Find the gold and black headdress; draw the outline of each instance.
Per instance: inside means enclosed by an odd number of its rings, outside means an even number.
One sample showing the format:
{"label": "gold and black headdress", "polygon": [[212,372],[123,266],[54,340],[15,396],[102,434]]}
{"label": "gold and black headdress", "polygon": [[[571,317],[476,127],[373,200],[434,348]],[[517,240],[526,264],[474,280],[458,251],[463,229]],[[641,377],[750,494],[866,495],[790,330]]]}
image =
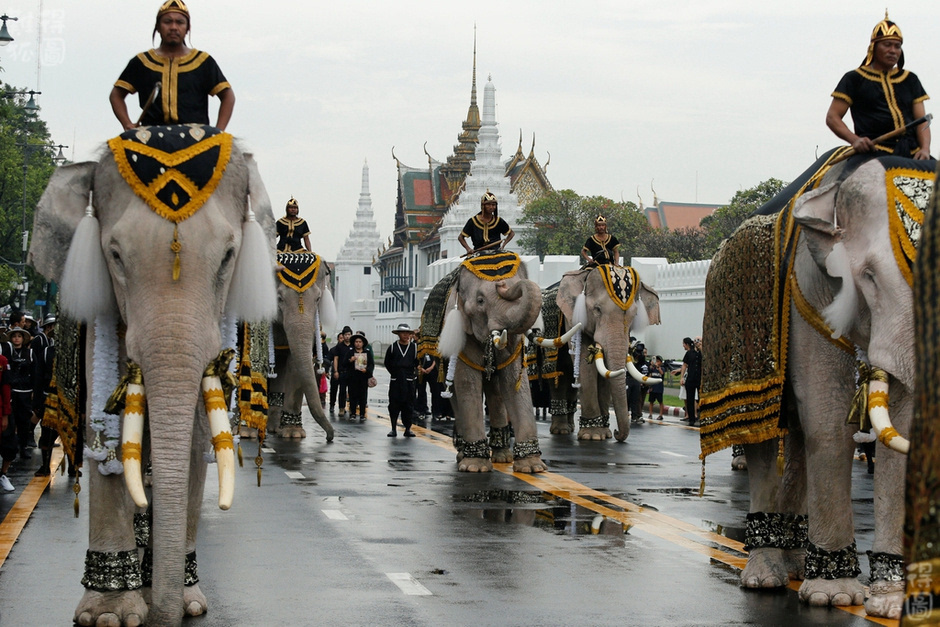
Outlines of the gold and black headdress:
{"label": "gold and black headdress", "polygon": [[485,194],[481,198],[481,206],[487,203],[498,203],[497,197],[491,192],[488,189]]}
{"label": "gold and black headdress", "polygon": [[[878,41],[893,40],[903,43],[903,37],[900,29],[897,24],[889,20],[888,15],[888,11],[886,10],[884,19],[875,26],[872,32],[866,58],[862,66],[870,65],[874,57],[874,51],[875,45]],[[903,69],[904,63],[904,55],[902,51],[897,65],[899,69]]]}
{"label": "gold and black headdress", "polygon": [[157,18],[158,21],[165,13],[174,12],[184,14],[189,21],[190,15],[187,7],[182,0],[168,0],[162,4],[158,11]]}
{"label": "gold and black headdress", "polygon": [[297,200],[293,197],[292,196],[288,202],[287,201],[286,208],[299,208],[299,204]]}
{"label": "gold and black headdress", "polygon": [[594,222],[595,226],[596,226],[600,224],[607,224],[607,220],[604,215],[599,215],[595,218]]}

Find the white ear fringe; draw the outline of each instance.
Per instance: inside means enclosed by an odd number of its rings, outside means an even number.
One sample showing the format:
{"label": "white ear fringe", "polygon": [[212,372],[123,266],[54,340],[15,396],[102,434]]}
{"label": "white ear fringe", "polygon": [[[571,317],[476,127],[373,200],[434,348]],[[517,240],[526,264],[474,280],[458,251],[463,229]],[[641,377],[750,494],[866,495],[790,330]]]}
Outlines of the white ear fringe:
{"label": "white ear fringe", "polygon": [[79,223],[72,237],[61,280],[61,308],[71,317],[81,322],[92,323],[96,316],[110,314],[116,312],[116,304],[110,275],[101,245],[100,225],[93,213],[91,194],[89,192],[89,203],[85,215]]}
{"label": "white ear fringe", "polygon": [[460,309],[454,308],[447,312],[439,343],[439,351],[443,357],[449,357],[458,355],[464,347],[466,339],[465,327],[466,327],[465,315]]}
{"label": "white ear fringe", "polygon": [[857,293],[847,252],[842,242],[836,242],[826,259],[826,269],[828,274],[833,277],[842,279],[842,286],[831,304],[824,309],[822,314],[829,327],[833,329],[831,337],[835,339],[847,333],[852,327],[857,311]]}
{"label": "white ear fringe", "polygon": [[584,291],[577,296],[574,307],[573,313],[572,326],[580,322],[583,327],[587,327],[587,322],[586,299]]}
{"label": "white ear fringe", "polygon": [[858,431],[853,434],[853,440],[857,443],[861,444],[864,443],[873,442],[877,440],[877,435],[872,431],[867,433],[860,431]]}
{"label": "white ear fringe", "polygon": [[639,332],[645,330],[649,325],[649,318],[644,304],[638,296],[635,301],[635,305],[637,308],[637,312],[632,324],[630,330]]}
{"label": "white ear fringe", "polygon": [[243,234],[241,247],[236,261],[226,306],[226,313],[235,319],[248,322],[258,322],[276,319],[278,301],[275,280],[275,274],[270,252],[270,244],[262,226],[254,219],[254,213],[248,208],[248,217],[243,224]]}
{"label": "white ear fringe", "polygon": [[544,322],[542,315],[541,310],[540,311],[535,322],[532,326],[532,328],[536,328],[541,330],[545,333]]}
{"label": "white ear fringe", "polygon": [[321,329],[326,329],[329,334],[335,328],[337,317],[335,302],[330,289],[327,286],[324,290],[319,303],[319,312],[321,325]]}

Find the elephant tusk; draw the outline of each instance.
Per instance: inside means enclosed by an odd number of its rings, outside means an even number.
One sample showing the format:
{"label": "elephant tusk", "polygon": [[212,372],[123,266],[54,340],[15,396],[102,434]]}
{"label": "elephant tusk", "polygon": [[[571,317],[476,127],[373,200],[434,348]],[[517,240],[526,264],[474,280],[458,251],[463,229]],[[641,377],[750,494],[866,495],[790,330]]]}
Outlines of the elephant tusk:
{"label": "elephant tusk", "polygon": [[872,380],[869,385],[868,404],[870,421],[878,439],[887,447],[905,455],[909,452],[910,442],[898,433],[891,423],[888,407],[888,391],[889,387],[887,382]]}
{"label": "elephant tusk", "polygon": [[568,331],[558,338],[551,338],[547,339],[543,337],[536,337],[535,342],[540,346],[547,348],[557,348],[568,343],[571,339],[582,327],[582,323],[578,322]]}
{"label": "elephant tusk", "polygon": [[662,383],[662,378],[651,377],[644,375],[635,367],[632,355],[628,355],[626,365],[627,369],[632,377],[639,382],[650,386]]}
{"label": "elephant tusk", "polygon": [[142,465],[142,445],[144,421],[144,411],[146,398],[143,385],[128,383],[126,397],[122,433],[122,458],[125,482],[132,499],[139,508],[147,507],[148,503],[143,485],[141,469]]}
{"label": "elephant tusk", "polygon": [[616,371],[611,371],[607,369],[604,360],[603,351],[601,347],[597,344],[597,351],[594,357],[596,367],[599,374],[608,379],[620,377],[625,374],[625,369],[620,369]]}
{"label": "elephant tusk", "polygon": [[498,349],[502,348],[508,344],[508,333],[505,329],[501,332],[495,330],[491,332],[491,336],[494,346]]}
{"label": "elephant tusk", "polygon": [[219,508],[227,511],[232,505],[234,487],[234,440],[230,428],[225,400],[219,376],[204,376],[202,380],[202,388],[205,406],[210,429],[211,440],[216,454],[219,479]]}

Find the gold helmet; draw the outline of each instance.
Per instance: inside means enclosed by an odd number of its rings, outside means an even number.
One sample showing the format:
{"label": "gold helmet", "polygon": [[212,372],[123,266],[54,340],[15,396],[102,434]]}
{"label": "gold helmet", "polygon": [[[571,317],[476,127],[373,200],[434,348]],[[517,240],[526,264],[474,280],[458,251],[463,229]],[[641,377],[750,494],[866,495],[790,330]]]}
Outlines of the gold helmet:
{"label": "gold helmet", "polygon": [[297,200],[293,197],[292,196],[288,202],[287,201],[286,208],[298,208],[299,210],[299,204]]}
{"label": "gold helmet", "polygon": [[607,224],[607,220],[604,215],[599,215],[595,218],[594,223],[595,227],[596,226],[600,224]]}
{"label": "gold helmet", "polygon": [[498,203],[497,197],[492,193],[488,189],[485,194],[481,198],[481,207],[487,203]]}
{"label": "gold helmet", "polygon": [[[863,65],[870,65],[874,57],[874,51],[875,45],[878,41],[893,40],[903,44],[903,37],[900,29],[897,24],[889,20],[888,15],[888,11],[886,10],[884,19],[875,26],[872,32],[866,58]],[[899,69],[903,69],[904,63],[904,55],[902,51],[897,64]]]}
{"label": "gold helmet", "polygon": [[187,31],[191,30],[191,18],[187,7],[182,0],[166,0],[160,7],[157,14],[153,33],[157,33],[160,20],[162,16],[168,13],[180,13],[186,17],[187,25]]}

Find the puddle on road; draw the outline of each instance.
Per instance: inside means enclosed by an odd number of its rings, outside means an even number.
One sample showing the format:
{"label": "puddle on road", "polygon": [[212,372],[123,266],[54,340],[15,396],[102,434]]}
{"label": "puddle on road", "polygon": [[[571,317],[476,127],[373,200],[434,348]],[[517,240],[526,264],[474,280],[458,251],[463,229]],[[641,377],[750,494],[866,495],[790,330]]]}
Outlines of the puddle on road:
{"label": "puddle on road", "polygon": [[741,526],[733,526],[703,519],[700,526],[707,530],[730,539],[744,543],[745,541],[745,527]]}
{"label": "puddle on road", "polygon": [[465,505],[454,511],[459,515],[494,523],[508,523],[535,527],[561,535],[571,536],[592,535],[605,535],[620,536],[629,532],[629,526],[545,492],[537,491],[483,490],[467,495],[454,497],[454,502]]}

